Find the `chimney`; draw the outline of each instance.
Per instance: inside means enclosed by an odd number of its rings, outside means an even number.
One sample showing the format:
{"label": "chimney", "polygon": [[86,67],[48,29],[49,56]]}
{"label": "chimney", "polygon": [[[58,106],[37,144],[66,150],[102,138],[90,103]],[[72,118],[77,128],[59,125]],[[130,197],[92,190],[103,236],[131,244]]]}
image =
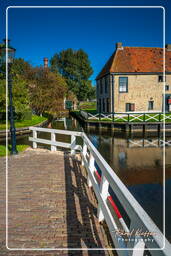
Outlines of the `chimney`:
{"label": "chimney", "polygon": [[117,42],[116,45],[116,50],[123,50],[122,42]]}
{"label": "chimney", "polygon": [[48,58],[45,57],[43,60],[44,62],[44,68],[48,68]]}
{"label": "chimney", "polygon": [[166,48],[167,51],[171,51],[171,44],[166,44],[165,48]]}

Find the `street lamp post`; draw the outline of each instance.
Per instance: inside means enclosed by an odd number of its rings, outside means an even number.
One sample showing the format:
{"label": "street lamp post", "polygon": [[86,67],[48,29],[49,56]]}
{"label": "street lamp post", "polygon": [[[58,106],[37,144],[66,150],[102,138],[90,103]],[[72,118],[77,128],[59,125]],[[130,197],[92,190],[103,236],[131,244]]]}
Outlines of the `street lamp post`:
{"label": "street lamp post", "polygon": [[[1,61],[1,65],[4,65],[6,62],[6,52],[7,54],[7,59],[8,77],[8,87],[9,105],[9,116],[10,124],[11,142],[12,147],[11,150],[11,154],[14,155],[18,153],[17,151],[16,144],[16,132],[14,120],[14,111],[13,102],[12,85],[12,81],[11,66],[15,56],[15,48],[9,46],[9,39],[8,42],[8,47],[7,49],[6,43],[6,39],[4,39],[4,44],[0,49]],[[2,71],[1,71],[2,73],[4,72]]]}

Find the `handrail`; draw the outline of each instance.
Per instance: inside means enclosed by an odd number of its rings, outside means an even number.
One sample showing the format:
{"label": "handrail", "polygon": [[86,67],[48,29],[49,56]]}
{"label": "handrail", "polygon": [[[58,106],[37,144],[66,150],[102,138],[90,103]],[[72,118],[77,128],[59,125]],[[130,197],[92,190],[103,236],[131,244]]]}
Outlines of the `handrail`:
{"label": "handrail", "polygon": [[[71,148],[71,153],[74,154],[77,149],[81,151],[82,163],[86,169],[88,174],[88,186],[93,188],[98,202],[98,218],[100,222],[104,220],[106,221],[113,242],[119,256],[134,256],[143,255],[144,250],[149,250],[151,255],[170,256],[171,248],[170,244],[159,229],[126,187],[95,147],[84,132],[79,132],[67,131],[34,127],[29,127],[33,132],[33,138],[29,138],[33,143],[34,149],[41,140],[46,144],[48,142],[51,146],[52,151],[57,150],[52,147],[59,146],[59,142],[61,146]],[[109,185],[115,194],[130,220],[130,224],[129,226],[122,220],[119,225],[113,216],[108,205],[109,193]],[[138,235],[137,233],[132,237],[134,241],[126,241],[123,239],[123,235],[117,233],[119,229],[125,232],[134,230],[136,231],[141,230]],[[56,141],[54,134],[65,134],[71,136],[71,144]],[[37,138],[37,131],[51,132],[51,141]],[[83,148],[76,144],[75,136],[80,136],[83,140]],[[143,237],[142,232],[151,232],[148,239],[141,241]],[[101,176],[97,178],[97,171],[95,167],[95,162],[101,170]]]}
{"label": "handrail", "polygon": [[[32,141],[33,143],[33,148],[37,148],[37,143],[48,144],[46,145],[51,145],[51,151],[56,151],[58,146],[59,147],[66,148],[70,148],[71,150],[71,154],[75,154],[75,152],[76,150],[81,151],[82,149],[81,145],[76,145],[76,136],[81,136],[82,134],[82,132],[72,131],[63,130],[53,129],[38,127],[28,127],[30,128],[28,129],[33,131],[33,137],[29,137],[29,141]],[[56,141],[56,136],[55,134],[71,135],[71,143],[67,143],[61,142]],[[37,137],[37,132],[46,132],[51,133],[51,140],[43,139]]]}
{"label": "handrail", "polygon": [[51,129],[47,128],[37,127],[33,126],[35,127],[29,127],[29,129],[35,131],[33,130],[38,131],[53,133],[58,134],[68,135],[81,136],[82,134],[82,132],[74,131],[63,130],[57,129]]}

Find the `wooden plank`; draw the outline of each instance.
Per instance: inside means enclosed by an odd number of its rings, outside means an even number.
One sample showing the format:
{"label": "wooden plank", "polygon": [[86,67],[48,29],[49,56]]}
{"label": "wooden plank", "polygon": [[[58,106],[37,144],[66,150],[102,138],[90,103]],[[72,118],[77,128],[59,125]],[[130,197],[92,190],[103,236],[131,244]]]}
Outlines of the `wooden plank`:
{"label": "wooden plank", "polygon": [[71,148],[71,144],[67,143],[59,142],[54,142],[50,140],[42,139],[39,138],[35,139],[31,137],[29,137],[29,141],[31,141],[44,144],[56,146],[67,148]]}
{"label": "wooden plank", "polygon": [[76,136],[75,135],[71,135],[71,154],[74,155],[75,153],[76,140]]}
{"label": "wooden plank", "polygon": [[[51,140],[52,142],[56,142],[56,138],[55,133],[51,133]],[[51,151],[56,151],[57,150],[56,146],[52,145],[51,146]]]}
{"label": "wooden plank", "polygon": [[29,127],[29,130],[33,130],[34,132],[34,130],[39,131],[51,133],[62,134],[67,135],[82,136],[82,132],[72,131],[65,130],[53,129],[38,127]]}
{"label": "wooden plank", "polygon": [[[37,131],[34,130],[33,133],[33,137],[35,141],[37,138]],[[33,144],[33,148],[36,149],[37,148],[37,144],[34,140]]]}
{"label": "wooden plank", "polygon": [[[100,187],[100,192],[101,196],[105,202],[106,202],[108,194],[109,184],[109,183],[105,176],[102,174],[101,178]],[[99,202],[98,209],[98,216],[99,222],[103,221],[104,219],[104,217],[102,207]]]}
{"label": "wooden plank", "polygon": [[[29,136],[29,141],[31,141],[39,143],[51,145],[56,146],[67,148],[71,148],[71,144],[67,143],[59,142],[56,141],[56,142],[49,141],[51,140],[39,139],[39,138],[35,140],[34,138],[30,137]],[[79,151],[82,151],[82,149],[81,145],[74,145],[76,146],[72,149]]]}

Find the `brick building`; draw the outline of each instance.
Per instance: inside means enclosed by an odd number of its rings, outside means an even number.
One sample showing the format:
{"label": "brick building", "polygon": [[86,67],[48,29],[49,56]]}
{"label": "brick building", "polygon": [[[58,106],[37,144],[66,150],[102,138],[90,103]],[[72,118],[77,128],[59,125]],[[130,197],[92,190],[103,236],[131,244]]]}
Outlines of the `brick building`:
{"label": "brick building", "polygon": [[169,98],[171,98],[171,45],[166,45],[165,54],[165,67],[166,75],[164,80],[163,72],[164,68],[163,63],[163,49],[154,47],[123,47],[121,43],[117,43],[115,51],[109,59],[99,74],[96,79],[97,85],[96,87],[97,91],[97,108],[99,112],[125,112],[129,111],[142,112],[163,111],[164,104],[166,111],[171,111],[171,104],[169,104]]}

